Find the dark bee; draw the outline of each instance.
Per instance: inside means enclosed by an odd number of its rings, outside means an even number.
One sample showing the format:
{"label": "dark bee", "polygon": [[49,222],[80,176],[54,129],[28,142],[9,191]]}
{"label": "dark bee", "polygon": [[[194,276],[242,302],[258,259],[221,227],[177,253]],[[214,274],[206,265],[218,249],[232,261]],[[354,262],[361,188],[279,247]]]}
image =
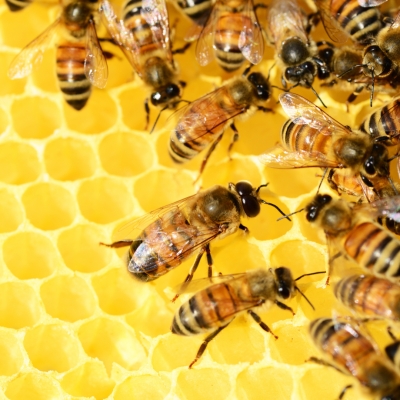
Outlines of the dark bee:
{"label": "dark bee", "polygon": [[58,41],[56,57],[56,70],[60,88],[67,103],[77,110],[83,109],[90,96],[92,85],[101,88],[105,87],[108,76],[107,62],[97,37],[94,18],[96,12],[97,2],[75,1],[65,7],[61,16],[41,34],[20,52],[10,65],[7,75],[12,79],[18,79],[26,76],[42,61],[43,55],[57,29],[62,27],[65,39]]}

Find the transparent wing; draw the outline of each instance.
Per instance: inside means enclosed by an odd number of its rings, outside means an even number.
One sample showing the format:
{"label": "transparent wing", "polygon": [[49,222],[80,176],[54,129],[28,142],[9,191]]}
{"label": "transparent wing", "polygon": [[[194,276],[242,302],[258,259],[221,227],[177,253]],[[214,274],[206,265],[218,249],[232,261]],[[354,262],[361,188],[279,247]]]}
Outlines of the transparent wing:
{"label": "transparent wing", "polygon": [[328,158],[325,154],[318,152],[314,152],[312,153],[304,151],[294,152],[287,151],[281,144],[278,144],[259,157],[260,162],[272,168],[283,169],[320,167],[325,168],[341,168],[342,166],[336,160]]}
{"label": "transparent wing", "polygon": [[281,43],[289,37],[296,36],[304,42],[308,43],[308,38],[304,26],[304,21],[302,12],[295,0],[274,0],[269,9],[267,27],[270,39],[278,51],[281,47]]}
{"label": "transparent wing", "polygon": [[314,0],[320,14],[322,22],[324,26],[327,33],[331,40],[338,43],[344,43],[348,40],[349,36],[342,28],[331,13],[330,6],[331,0]]}
{"label": "transparent wing", "polygon": [[98,39],[95,26],[93,19],[91,19],[88,25],[87,30],[86,55],[84,66],[86,76],[93,85],[99,88],[105,88],[108,78],[108,69],[107,62]]}
{"label": "transparent wing", "polygon": [[242,30],[240,34],[238,46],[245,58],[253,64],[258,64],[262,60],[264,52],[264,43],[262,31],[255,12],[253,2],[252,0],[245,0],[244,9],[242,13]]}
{"label": "transparent wing", "polygon": [[280,102],[284,110],[294,123],[300,125],[307,125],[318,130],[323,134],[331,135],[335,133],[340,133],[347,134],[351,132],[350,130],[340,123],[332,118],[318,107],[301,96],[293,93],[284,93],[279,96]]}
{"label": "transparent wing", "polygon": [[209,18],[213,8],[211,6],[210,9],[205,12],[197,19],[195,21],[189,29],[185,36],[185,41],[192,41],[197,40],[201,33]]}
{"label": "transparent wing", "polygon": [[363,7],[373,7],[378,6],[386,2],[388,0],[358,0],[358,3]]}
{"label": "transparent wing", "polygon": [[198,40],[196,46],[196,58],[200,65],[204,66],[208,64],[215,58],[214,45],[216,24],[220,16],[220,10],[219,5],[220,4],[216,3],[213,8],[205,25],[201,31],[199,35]]}
{"label": "transparent wing", "polygon": [[397,222],[400,222],[400,196],[394,196],[377,200],[371,203],[360,204],[354,205],[353,211],[365,213],[373,218],[378,218],[387,217]]}
{"label": "transparent wing", "polygon": [[8,70],[8,77],[11,79],[20,79],[25,77],[31,73],[33,69],[37,68],[42,61],[44,53],[50,43],[52,38],[61,19],[60,17],[55,21],[43,32],[23,49],[12,62]]}
{"label": "transparent wing", "polygon": [[140,52],[135,40],[130,30],[126,28],[123,21],[118,18],[111,4],[108,0],[103,0],[101,4],[100,11],[103,21],[107,28],[109,33],[115,42],[121,49],[137,73],[141,78],[143,75],[140,60]]}
{"label": "transparent wing", "polygon": [[170,40],[170,36],[168,16],[165,0],[142,0],[142,8],[141,12],[142,16],[147,22],[149,24],[153,34],[154,43],[158,44],[158,47],[162,49],[166,52],[168,61],[172,61],[172,56]]}

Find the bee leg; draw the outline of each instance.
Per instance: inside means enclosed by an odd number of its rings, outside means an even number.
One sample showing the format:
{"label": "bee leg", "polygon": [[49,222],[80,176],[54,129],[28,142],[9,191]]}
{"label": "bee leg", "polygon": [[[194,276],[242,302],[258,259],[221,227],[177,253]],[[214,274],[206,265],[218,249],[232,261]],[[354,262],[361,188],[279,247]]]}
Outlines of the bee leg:
{"label": "bee leg", "polygon": [[146,124],[144,130],[147,130],[149,125],[150,117],[150,111],[149,102],[148,98],[146,98],[144,104],[145,111],[146,115]]}
{"label": "bee leg", "polygon": [[126,240],[122,240],[108,244],[101,242],[99,242],[99,244],[107,247],[116,248],[124,247],[129,246],[133,243],[133,240],[129,239],[124,239]]}
{"label": "bee leg", "polygon": [[348,113],[349,111],[349,105],[354,101],[355,101],[358,96],[363,90],[365,86],[363,85],[361,85],[357,87],[350,95],[346,101],[346,107]]}
{"label": "bee leg", "polygon": [[344,387],[339,396],[339,400],[342,400],[343,399],[345,394],[348,389],[352,388],[353,385],[348,385]]}
{"label": "bee leg", "polygon": [[184,54],[188,48],[192,45],[192,42],[190,42],[186,43],[183,47],[176,49],[172,50],[172,53],[173,55],[178,54]]}
{"label": "bee leg", "polygon": [[203,160],[199,171],[199,175],[198,176],[194,182],[195,183],[199,180],[204,170],[209,158],[222,138],[223,134],[221,134],[214,142],[211,146]]}
{"label": "bee leg", "polygon": [[247,233],[249,232],[249,229],[245,226],[241,224],[239,225],[239,229],[243,230],[246,234]]}
{"label": "bee leg", "polygon": [[239,139],[239,133],[235,125],[234,126],[234,122],[232,122],[230,126],[230,127],[234,133],[232,140],[228,148],[228,156],[230,160],[232,160],[231,153],[231,151],[235,142],[237,142]]}
{"label": "bee leg", "polygon": [[276,339],[278,339],[278,335],[277,337],[271,330],[261,319],[258,314],[257,314],[251,310],[248,310],[248,312],[255,321],[259,324],[262,329],[269,333]]}
{"label": "bee leg", "polygon": [[288,311],[292,312],[293,315],[295,315],[294,311],[288,306],[283,303],[282,303],[277,300],[276,299],[274,303],[280,308],[284,310],[288,310]]}
{"label": "bee leg", "polygon": [[194,360],[193,360],[189,366],[189,368],[190,370],[193,366],[198,360],[202,355],[206,349],[209,342],[213,339],[225,328],[229,325],[229,323],[219,328],[208,336],[205,339],[201,345]]}
{"label": "bee leg", "polygon": [[207,258],[208,268],[208,277],[211,278],[212,276],[212,272],[213,262],[210,250],[210,247],[208,243],[205,247],[206,254]]}
{"label": "bee leg", "polygon": [[312,362],[321,365],[333,368],[339,372],[343,374],[344,374],[344,372],[334,365],[325,360],[314,357],[310,357],[310,358],[305,361],[308,362]]}

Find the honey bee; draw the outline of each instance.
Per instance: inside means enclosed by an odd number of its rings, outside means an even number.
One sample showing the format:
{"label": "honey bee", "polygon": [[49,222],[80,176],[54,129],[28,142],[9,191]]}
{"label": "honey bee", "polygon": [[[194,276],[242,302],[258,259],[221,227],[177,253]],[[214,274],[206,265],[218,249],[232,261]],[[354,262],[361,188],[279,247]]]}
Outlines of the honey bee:
{"label": "honey bee", "polygon": [[319,98],[312,86],[315,76],[318,74],[320,78],[326,77],[328,73],[325,63],[317,57],[317,45],[307,36],[310,29],[309,23],[307,18],[298,5],[296,0],[274,0],[269,8],[267,27],[268,38],[270,42],[275,48],[277,62],[283,72],[282,77],[282,84],[286,88],[288,82],[294,87],[299,85],[311,89],[316,95]]}
{"label": "honey bee", "polygon": [[[267,270],[262,268],[242,273],[212,278],[215,283],[205,289],[199,291],[180,307],[173,320],[171,328],[172,333],[184,336],[188,336],[210,332],[199,349],[195,358],[188,367],[191,368],[203,354],[209,342],[220,332],[232,322],[236,315],[242,312],[247,311],[262,329],[270,333],[277,339],[277,337],[252,309],[264,305],[270,306],[275,304],[282,309],[290,311],[294,314],[293,310],[280,301],[294,297],[296,289],[301,293],[295,284],[291,271],[285,267]],[[197,284],[196,280],[191,284]],[[317,273],[305,274],[312,275]]]}
{"label": "honey bee", "polygon": [[342,174],[357,179],[361,187],[373,188],[376,180],[385,179],[391,182],[389,174],[389,157],[387,148],[382,144],[377,142],[369,135],[359,131],[353,131],[332,118],[312,103],[298,95],[290,93],[280,94],[280,101],[285,111],[291,118],[284,125],[281,132],[281,142],[261,156],[260,160],[268,166],[275,168],[299,168],[312,167],[333,168],[334,172],[328,173],[328,183],[336,181],[332,178],[333,174]]}
{"label": "honey bee", "polygon": [[[180,101],[183,83],[178,81],[178,72],[173,59],[172,54],[169,33],[169,26],[167,9],[164,0],[156,0],[130,1],[126,2],[123,8],[123,19],[119,20],[108,0],[102,0],[101,11],[111,36],[121,49],[136,72],[146,85],[150,86],[153,91],[150,96],[151,103],[164,109],[175,108]],[[147,119],[147,126],[149,121],[149,112],[148,99],[145,100],[145,108]]]}
{"label": "honey bee", "polygon": [[194,21],[196,25],[202,26],[206,21],[212,9],[213,0],[176,0],[178,6],[183,10],[186,15]]}
{"label": "honey bee", "polygon": [[389,280],[376,277],[372,275],[352,275],[342,279],[335,285],[334,292],[335,296],[340,302],[360,315],[368,317],[380,317],[397,321],[400,321],[400,286]]}
{"label": "honey bee", "polygon": [[[317,348],[324,354],[329,361],[322,360],[312,357],[310,361],[335,368],[341,372],[352,376],[357,379],[364,389],[366,389],[370,395],[379,396],[379,399],[386,400],[393,399],[391,400],[400,399],[400,379],[399,375],[392,364],[379,350],[375,343],[348,320],[342,319],[319,318],[311,322],[309,330],[312,339]],[[345,392],[343,391],[340,397],[342,399]]]}
{"label": "honey bee", "polygon": [[245,216],[252,218],[257,216],[260,211],[260,203],[274,206],[282,215],[286,215],[278,207],[260,198],[259,193],[260,189],[267,185],[262,185],[256,189],[248,181],[241,181],[235,184],[230,183],[228,188],[218,185],[214,186],[207,190],[201,191],[194,195],[158,209],[146,215],[123,226],[117,233],[117,241],[105,246],[117,248],[130,245],[127,261],[128,270],[139,280],[148,282],[157,279],[179,265],[195,252],[199,250],[197,257],[187,277],[186,282],[191,280],[205,251],[206,251],[210,277],[212,273],[212,260],[210,250],[210,242],[216,239],[221,239],[234,233],[239,229],[248,232],[247,228],[241,224],[241,218]]}
{"label": "honey bee", "polygon": [[193,40],[198,39],[196,47],[196,57],[200,65],[204,66],[210,63],[215,57],[220,67],[229,72],[239,69],[243,64],[247,60],[253,64],[258,64],[262,59],[264,51],[264,46],[262,30],[257,18],[252,0],[217,0],[214,5],[210,14],[203,27],[198,27],[193,33],[188,35],[187,40]]}
{"label": "honey bee", "polygon": [[271,88],[269,82],[261,73],[255,72],[248,75],[247,69],[242,76],[234,78],[219,88],[184,107],[181,111],[176,127],[171,134],[169,146],[169,154],[175,163],[183,163],[192,159],[203,150],[211,145],[200,169],[200,176],[203,171],[209,157],[221,139],[226,127],[230,125],[235,135],[229,151],[234,141],[238,140],[238,133],[234,124],[229,121],[243,114],[249,115],[256,110],[271,111],[263,106],[271,96]]}
{"label": "honey bee", "polygon": [[326,236],[330,258],[329,265],[331,270],[335,259],[342,255],[353,260],[362,268],[373,273],[374,275],[398,282],[400,278],[400,240],[373,220],[383,217],[388,217],[400,222],[397,210],[400,204],[400,197],[398,196],[382,199],[366,204],[357,204],[349,203],[341,199],[335,200],[329,195],[318,194],[306,207],[306,217],[309,222],[324,230]]}
{"label": "honey bee", "polygon": [[67,103],[77,110],[81,110],[85,105],[90,97],[92,85],[101,88],[105,87],[108,76],[106,57],[102,50],[97,36],[94,18],[96,11],[97,2],[83,1],[77,0],[64,7],[61,16],[41,34],[24,48],[11,63],[8,72],[9,79],[17,79],[25,77],[42,61],[44,52],[50,43],[55,33],[59,28],[63,28],[64,40],[59,40],[56,53],[56,71],[60,88]]}
{"label": "honey bee", "polygon": [[15,12],[16,12],[20,11],[24,9],[28,6],[34,1],[32,0],[6,0],[6,3],[10,11]]}

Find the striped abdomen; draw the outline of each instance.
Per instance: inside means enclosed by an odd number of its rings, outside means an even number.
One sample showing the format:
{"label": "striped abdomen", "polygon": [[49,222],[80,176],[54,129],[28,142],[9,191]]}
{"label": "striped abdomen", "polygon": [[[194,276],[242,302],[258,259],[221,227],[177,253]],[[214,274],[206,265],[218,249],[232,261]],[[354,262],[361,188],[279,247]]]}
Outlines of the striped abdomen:
{"label": "striped abdomen", "polygon": [[58,45],[56,55],[56,70],[60,88],[67,103],[77,110],[83,109],[89,98],[91,93],[91,84],[85,74],[84,66],[86,55],[86,48],[85,43],[73,42],[75,43],[64,43]]}
{"label": "striped abdomen", "polygon": [[327,154],[332,150],[332,135],[324,134],[324,132],[310,127],[307,125],[300,125],[288,120],[284,125],[281,132],[281,143],[290,151],[296,152],[303,151],[311,153],[316,152]]}
{"label": "striped abdomen", "polygon": [[6,0],[6,4],[8,5],[10,11],[15,12],[23,10],[25,8],[32,3],[33,0]]}
{"label": "striped abdomen", "polygon": [[185,14],[196,22],[200,20],[201,21],[208,15],[211,9],[212,5],[212,0],[177,0],[178,4]]}
{"label": "striped abdomen", "polygon": [[337,299],[345,305],[361,315],[370,316],[376,316],[388,318],[395,320],[400,320],[400,286],[386,279],[378,278],[372,275],[354,275],[342,279],[336,284],[334,292]]}
{"label": "striped abdomen", "polygon": [[370,222],[366,222],[354,226],[346,236],[343,245],[345,252],[363,268],[370,270],[376,275],[384,276],[389,279],[393,278],[398,280],[400,277],[400,241],[393,236],[388,232],[378,225]]}
{"label": "striped abdomen", "polygon": [[400,97],[375,112],[364,120],[359,129],[375,138],[378,137],[385,137],[392,140],[384,141],[385,145],[395,145],[399,143],[400,127]]}
{"label": "striped abdomen", "polygon": [[340,169],[330,169],[328,173],[327,178],[329,184],[332,189],[338,192],[338,194],[346,193],[353,196],[363,196],[365,193],[365,191],[370,191],[371,190],[367,187],[363,189],[357,176],[351,175],[348,174],[348,171],[344,171]]}
{"label": "striped abdomen", "polygon": [[332,15],[338,22],[345,32],[350,35],[353,40],[359,43],[370,43],[376,36],[383,26],[381,20],[381,16],[377,7],[372,7],[368,8],[360,6],[358,0],[331,0],[330,9]]}
{"label": "striped abdomen", "polygon": [[226,12],[222,12],[217,22],[215,27],[214,46],[216,58],[220,66],[227,71],[231,72],[239,69],[246,59],[239,48],[239,39],[244,26],[244,20],[248,19],[248,26],[251,26],[252,23],[248,17],[246,17],[240,13]]}
{"label": "striped abdomen", "polygon": [[232,282],[228,282],[216,284],[198,292],[180,307],[174,318],[171,329],[173,333],[181,335],[191,335],[200,334],[227,325],[234,317],[237,313],[259,305],[261,299],[255,298],[251,299],[247,298],[245,303],[241,298],[241,291],[248,292],[249,290],[247,277],[244,276]]}
{"label": "striped abdomen", "polygon": [[376,351],[373,343],[359,332],[356,328],[347,323],[327,318],[320,318],[312,322],[310,326],[310,334],[317,347],[339,367],[357,378],[361,384],[367,387],[373,392],[377,393],[388,394],[398,387],[399,378],[394,370],[387,360],[381,354]]}
{"label": "striped abdomen", "polygon": [[167,273],[169,270],[178,266],[195,251],[199,249],[197,246],[205,240],[204,236],[196,226],[190,225],[182,211],[176,211],[174,210],[159,218],[146,227],[137,239],[131,245],[128,256],[128,270],[133,273],[136,278],[145,281],[151,281]]}

